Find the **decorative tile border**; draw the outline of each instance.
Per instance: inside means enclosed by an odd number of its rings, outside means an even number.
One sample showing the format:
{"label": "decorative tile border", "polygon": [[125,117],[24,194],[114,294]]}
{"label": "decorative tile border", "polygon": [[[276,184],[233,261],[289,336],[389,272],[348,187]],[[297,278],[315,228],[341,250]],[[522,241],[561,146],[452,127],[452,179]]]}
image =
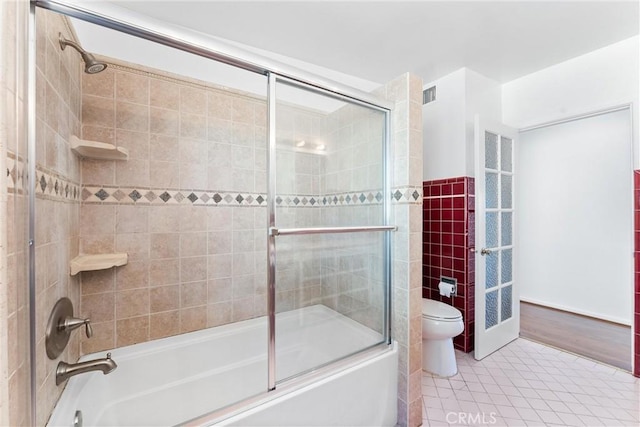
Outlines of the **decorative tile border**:
{"label": "decorative tile border", "polygon": [[[83,203],[122,204],[171,205],[237,206],[266,206],[267,195],[263,193],[242,193],[206,190],[190,190],[97,186],[82,186],[81,199]],[[381,204],[383,196],[381,192],[366,191],[362,192],[332,194],[324,196],[306,195],[276,195],[276,205],[286,207],[318,207]],[[405,203],[421,203],[422,196],[420,188],[410,187],[403,187],[392,190],[392,203],[396,204]]]}
{"label": "decorative tile border", "polygon": [[35,191],[36,197],[41,197],[59,201],[63,201],[80,202],[80,185],[66,178],[37,167],[36,172],[36,187]]}
{"label": "decorative tile border", "polygon": [[[35,193],[37,197],[60,201],[80,202],[80,185],[67,178],[38,166],[36,170],[36,180]],[[28,177],[25,163],[21,158],[17,158],[10,152],[7,157],[7,187],[9,193],[22,194],[26,193],[28,182]]]}
{"label": "decorative tile border", "polygon": [[13,153],[8,153],[6,160],[7,188],[9,193],[23,194],[27,184],[27,178],[24,161],[16,159]]}

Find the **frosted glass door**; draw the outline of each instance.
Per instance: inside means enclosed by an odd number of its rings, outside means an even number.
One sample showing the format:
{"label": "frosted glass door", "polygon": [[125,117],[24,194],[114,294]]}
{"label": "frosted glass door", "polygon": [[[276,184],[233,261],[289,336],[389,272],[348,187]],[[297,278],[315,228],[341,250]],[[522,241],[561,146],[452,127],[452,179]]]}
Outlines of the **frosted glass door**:
{"label": "frosted glass door", "polygon": [[498,124],[484,125],[476,117],[476,245],[476,285],[475,296],[476,300],[475,337],[475,358],[479,360],[503,346],[517,337],[519,332],[519,307],[514,278],[514,234],[513,229],[514,219],[514,196],[513,192],[514,170],[515,132]]}

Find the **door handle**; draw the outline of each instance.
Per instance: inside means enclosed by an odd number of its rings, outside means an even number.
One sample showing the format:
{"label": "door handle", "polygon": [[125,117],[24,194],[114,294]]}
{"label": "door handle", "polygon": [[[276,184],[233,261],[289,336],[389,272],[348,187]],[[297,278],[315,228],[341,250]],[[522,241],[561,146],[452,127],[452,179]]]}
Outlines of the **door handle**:
{"label": "door handle", "polygon": [[482,248],[480,252],[480,254],[484,256],[485,255],[491,254],[492,252],[492,250],[486,248]]}

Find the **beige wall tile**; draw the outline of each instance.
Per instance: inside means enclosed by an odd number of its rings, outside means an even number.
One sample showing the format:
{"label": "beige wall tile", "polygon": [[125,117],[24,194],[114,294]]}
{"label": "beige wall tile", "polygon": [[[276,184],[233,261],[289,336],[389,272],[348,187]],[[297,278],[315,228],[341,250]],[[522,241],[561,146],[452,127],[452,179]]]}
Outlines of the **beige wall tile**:
{"label": "beige wall tile", "polygon": [[207,93],[202,89],[198,89],[191,87],[180,87],[180,111],[183,113],[190,113],[200,115],[206,115],[207,111]]}
{"label": "beige wall tile", "polygon": [[150,183],[153,187],[160,188],[179,188],[180,179],[179,168],[179,162],[161,161],[157,161],[151,160],[149,163],[149,171]]}
{"label": "beige wall tile", "polygon": [[178,138],[164,135],[152,134],[150,136],[150,147],[149,156],[150,160],[171,162],[176,161],[176,155],[178,152]]}
{"label": "beige wall tile", "polygon": [[110,268],[110,269],[94,271],[88,271],[80,273],[81,275],[81,294],[84,295],[108,292],[111,292],[115,290],[115,268]]}
{"label": "beige wall tile", "polygon": [[115,319],[115,296],[113,292],[106,292],[97,294],[83,295],[81,301],[81,309],[82,317],[91,319],[95,323],[107,322]]}
{"label": "beige wall tile", "polygon": [[180,310],[180,327],[181,333],[189,332],[205,328],[207,324],[207,306],[199,306],[201,307],[196,307]]}
{"label": "beige wall tile", "polygon": [[145,76],[135,74],[128,72],[117,71],[115,79],[116,81],[116,96],[118,100],[127,101],[139,104],[149,104],[149,78]]}
{"label": "beige wall tile", "polygon": [[118,320],[116,323],[116,346],[119,347],[138,343],[148,341],[149,333],[149,315]]}
{"label": "beige wall tile", "polygon": [[172,285],[168,286],[153,287],[149,289],[150,299],[150,312],[154,313],[180,309],[180,286],[176,285]]}
{"label": "beige wall tile", "polygon": [[201,256],[197,257],[180,258],[180,279],[182,283],[207,280],[207,257]]}
{"label": "beige wall tile", "polygon": [[149,162],[146,160],[142,160],[130,159],[132,160],[116,162],[116,182],[122,186],[128,186],[136,188],[145,187],[149,187],[150,182],[149,179]]}
{"label": "beige wall tile", "polygon": [[149,213],[149,231],[153,233],[156,232],[176,232],[180,230],[180,224],[182,220],[181,215],[181,207],[177,206],[162,206],[158,207],[152,206]]}
{"label": "beige wall tile", "polygon": [[91,75],[83,73],[82,76],[82,94],[91,95],[107,98],[114,98],[115,90],[115,70],[108,68],[100,73]]}
{"label": "beige wall tile", "polygon": [[114,326],[116,325],[112,320],[107,322],[97,323],[92,322],[92,326],[94,334],[90,340],[85,337],[82,337],[81,348],[82,355],[115,348],[116,347]]}
{"label": "beige wall tile", "polygon": [[149,225],[148,207],[132,205],[133,206],[123,205],[118,205],[116,212],[116,233],[120,234],[127,233],[148,233]]}
{"label": "beige wall tile", "polygon": [[211,117],[221,119],[230,120],[232,119],[233,111],[232,107],[233,103],[233,97],[216,91],[213,91],[208,93],[208,116]]}
{"label": "beige wall tile", "polygon": [[176,335],[180,333],[180,320],[179,311],[171,311],[169,312],[157,313],[150,315],[150,334],[149,338],[152,340],[166,337]]}
{"label": "beige wall tile", "polygon": [[180,233],[180,257],[202,256],[207,254],[207,237],[206,233],[200,232],[193,232],[189,233]]}
{"label": "beige wall tile", "polygon": [[149,288],[144,288],[142,289],[136,289],[116,292],[116,319],[121,319],[134,317],[149,314]]}
{"label": "beige wall tile", "polygon": [[231,304],[225,302],[219,303],[211,304],[207,306],[207,327],[210,327],[222,325],[232,322],[233,308]]}
{"label": "beige wall tile", "polygon": [[116,113],[115,122],[116,128],[120,129],[144,132],[149,132],[149,106],[116,100]]}
{"label": "beige wall tile", "polygon": [[153,134],[158,134],[170,136],[177,136],[179,132],[180,117],[177,111],[161,108],[150,107],[150,132]]}
{"label": "beige wall tile", "polygon": [[152,233],[150,236],[150,259],[156,259],[177,258],[180,254],[180,239],[181,237],[179,233]]}
{"label": "beige wall tile", "polygon": [[190,139],[207,140],[207,121],[206,116],[202,115],[183,113],[181,113],[179,117],[180,137]]}
{"label": "beige wall tile", "polygon": [[207,299],[208,304],[215,304],[224,301],[228,301],[232,299],[232,278],[223,278],[221,279],[217,279],[209,280],[208,284]]}
{"label": "beige wall tile", "polygon": [[149,280],[150,286],[157,286],[173,284],[178,284],[180,281],[179,271],[180,273],[180,263],[178,258],[174,259],[167,259],[151,260],[149,263]]}
{"label": "beige wall tile", "polygon": [[183,308],[204,305],[207,303],[207,284],[206,280],[201,282],[184,283],[180,286],[180,307]]}
{"label": "beige wall tile", "polygon": [[161,108],[177,110],[179,109],[180,92],[180,86],[176,84],[159,79],[151,78],[150,81],[150,104]]}
{"label": "beige wall tile", "polygon": [[115,230],[116,208],[115,206],[103,205],[84,205],[81,207],[80,226],[80,235],[85,236],[99,234],[113,234]]}
{"label": "beige wall tile", "polygon": [[116,289],[121,290],[139,288],[145,288],[149,286],[149,263],[146,259],[142,261],[130,261],[124,266],[116,268]]}
{"label": "beige wall tile", "polygon": [[113,99],[94,96],[92,95],[82,95],[82,121],[84,126],[115,127],[115,105]]}
{"label": "beige wall tile", "polygon": [[121,252],[128,252],[129,262],[141,260],[148,260],[149,256],[149,235],[144,233],[128,233],[126,234],[120,234],[116,235],[116,251]]}
{"label": "beige wall tile", "polygon": [[127,149],[129,153],[129,159],[149,160],[149,134],[146,132],[137,132],[118,129],[116,132],[116,145]]}

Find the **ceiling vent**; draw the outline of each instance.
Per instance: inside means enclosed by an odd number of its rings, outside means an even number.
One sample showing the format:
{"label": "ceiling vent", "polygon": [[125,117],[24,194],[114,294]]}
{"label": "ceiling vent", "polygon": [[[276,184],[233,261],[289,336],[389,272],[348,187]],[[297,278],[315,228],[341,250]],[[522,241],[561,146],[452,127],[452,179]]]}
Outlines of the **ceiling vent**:
{"label": "ceiling vent", "polygon": [[433,87],[428,88],[423,91],[423,105],[431,102],[436,100],[436,86],[431,86]]}

